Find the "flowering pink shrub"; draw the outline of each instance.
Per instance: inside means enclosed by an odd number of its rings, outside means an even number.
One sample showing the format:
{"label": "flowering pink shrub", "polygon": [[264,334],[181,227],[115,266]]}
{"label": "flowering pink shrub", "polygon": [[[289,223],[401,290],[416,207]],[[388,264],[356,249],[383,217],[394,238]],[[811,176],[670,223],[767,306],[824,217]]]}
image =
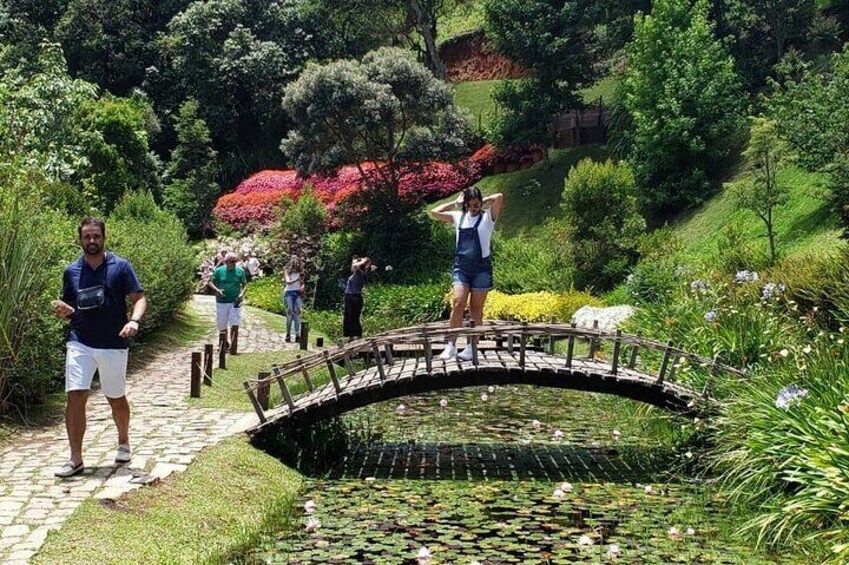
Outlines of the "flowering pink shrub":
{"label": "flowering pink shrub", "polygon": [[[253,175],[238,185],[234,192],[221,197],[212,213],[217,219],[243,232],[270,225],[280,210],[283,199],[298,200],[305,181],[311,185],[316,196],[326,207],[331,227],[340,227],[340,205],[344,204],[345,214],[348,218],[355,218],[362,207],[361,199],[351,198],[367,188],[359,169],[356,165],[343,166],[333,175],[312,174],[306,181],[298,177],[295,170],[263,170]],[[517,163],[525,164],[537,160],[544,148],[511,146],[504,151],[487,143],[469,158],[458,163],[432,162],[412,165],[401,172],[400,198],[407,203],[416,204],[434,201],[459,191],[476,182],[485,174],[490,173],[496,164]],[[366,175],[376,181],[379,177],[379,163],[362,163],[360,167]]]}

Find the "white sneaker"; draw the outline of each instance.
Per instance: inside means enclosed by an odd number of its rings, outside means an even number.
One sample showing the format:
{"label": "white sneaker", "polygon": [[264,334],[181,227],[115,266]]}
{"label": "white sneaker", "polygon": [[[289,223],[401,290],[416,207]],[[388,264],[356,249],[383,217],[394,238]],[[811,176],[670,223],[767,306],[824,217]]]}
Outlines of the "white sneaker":
{"label": "white sneaker", "polygon": [[457,354],[457,358],[463,361],[468,361],[472,360],[473,356],[473,351],[470,345],[467,345],[461,352]]}
{"label": "white sneaker", "polygon": [[118,446],[115,457],[115,463],[119,465],[129,463],[131,460],[131,451],[129,445],[122,445],[124,444]]}
{"label": "white sneaker", "polygon": [[457,350],[455,345],[447,343],[443,351],[438,357],[441,360],[446,360],[446,361],[451,359],[457,355]]}

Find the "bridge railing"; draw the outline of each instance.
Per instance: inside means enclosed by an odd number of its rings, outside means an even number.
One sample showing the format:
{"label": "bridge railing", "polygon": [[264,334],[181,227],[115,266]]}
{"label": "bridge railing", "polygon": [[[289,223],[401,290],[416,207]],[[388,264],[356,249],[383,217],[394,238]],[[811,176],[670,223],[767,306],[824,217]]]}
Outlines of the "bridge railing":
{"label": "bridge railing", "polygon": [[[593,329],[552,322],[529,323],[506,320],[488,320],[482,325],[450,329],[445,322],[419,325],[374,335],[331,349],[296,358],[273,366],[271,372],[261,373],[257,379],[245,381],[243,385],[261,422],[266,421],[271,384],[276,383],[290,411],[296,410],[296,399],[286,382],[296,378],[303,379],[307,394],[316,390],[316,376],[325,372],[338,397],[344,392],[347,379],[357,374],[353,361],[364,357],[374,363],[381,382],[387,378],[388,368],[395,363],[394,349],[398,346],[412,346],[420,350],[425,363],[424,369],[429,375],[435,366],[442,367],[444,363],[435,358],[433,345],[464,337],[472,348],[471,366],[479,366],[479,344],[481,340],[494,340],[502,351],[517,356],[518,366],[524,370],[532,340],[544,341],[546,353],[555,356],[555,342],[566,340],[565,367],[571,367],[576,357],[576,343],[580,340],[589,344],[585,360],[601,361],[601,344],[612,343],[612,351],[603,355],[609,358],[609,372],[614,375],[623,370],[640,371],[643,376],[652,378],[656,385],[673,382],[676,370],[684,360],[708,371],[701,396],[709,397],[717,373],[725,373],[740,377],[745,376],[743,371],[673,346],[672,341],[662,343],[636,335],[624,334],[619,330],[613,332],[599,329],[596,322]],[[642,352],[654,352],[659,365],[647,373],[637,369],[637,362],[648,357]],[[339,376],[342,367],[347,375]]]}

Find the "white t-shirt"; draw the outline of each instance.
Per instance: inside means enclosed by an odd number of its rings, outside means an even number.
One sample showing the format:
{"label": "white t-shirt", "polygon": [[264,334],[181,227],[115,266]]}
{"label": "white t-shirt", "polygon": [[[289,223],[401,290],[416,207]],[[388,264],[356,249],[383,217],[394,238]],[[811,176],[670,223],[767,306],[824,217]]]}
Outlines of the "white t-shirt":
{"label": "white t-shirt", "polygon": [[259,274],[260,264],[259,260],[255,257],[250,257],[246,263],[246,266],[251,275],[251,276],[255,277]]}
{"label": "white t-shirt", "polygon": [[300,280],[301,274],[293,271],[288,273],[285,277],[286,283],[285,291],[301,291],[301,284]]}
{"label": "white t-shirt", "polygon": [[[477,230],[481,245],[482,258],[490,257],[490,245],[495,222],[491,214],[491,210],[488,208],[481,212],[482,217]],[[467,213],[463,219],[463,226],[458,225],[463,214],[461,211],[451,211],[450,213],[453,218],[455,230],[455,246],[459,238],[459,230],[462,228],[474,228],[475,224],[478,220],[480,216],[472,216]]]}

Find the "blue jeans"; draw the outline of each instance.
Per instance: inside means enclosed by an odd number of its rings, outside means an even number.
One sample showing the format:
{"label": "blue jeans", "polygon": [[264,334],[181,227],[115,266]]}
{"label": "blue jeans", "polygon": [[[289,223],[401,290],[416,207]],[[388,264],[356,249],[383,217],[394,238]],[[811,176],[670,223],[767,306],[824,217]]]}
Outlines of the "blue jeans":
{"label": "blue jeans", "polygon": [[284,299],[286,310],[286,334],[291,336],[291,326],[294,321],[295,336],[300,335],[301,325],[301,312],[303,301],[299,291],[286,291],[284,295]]}

